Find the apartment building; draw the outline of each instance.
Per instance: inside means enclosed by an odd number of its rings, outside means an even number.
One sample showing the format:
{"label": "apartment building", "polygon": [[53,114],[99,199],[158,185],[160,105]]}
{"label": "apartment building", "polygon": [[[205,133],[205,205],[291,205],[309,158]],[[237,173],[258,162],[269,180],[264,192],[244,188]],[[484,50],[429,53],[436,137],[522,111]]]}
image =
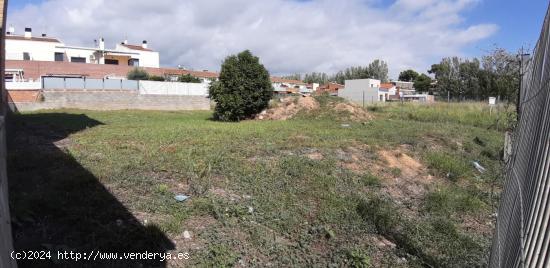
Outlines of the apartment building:
{"label": "apartment building", "polygon": [[45,34],[38,36],[33,36],[32,28],[25,28],[24,34],[20,35],[17,34],[14,27],[10,27],[6,33],[6,60],[13,60],[63,62],[98,64],[159,68],[159,53],[149,48],[146,40],[143,41],[141,45],[135,45],[129,44],[126,40],[116,45],[114,49],[109,49],[105,47],[105,42],[104,38],[96,39],[93,47],[87,47],[67,45],[55,37],[50,37]]}

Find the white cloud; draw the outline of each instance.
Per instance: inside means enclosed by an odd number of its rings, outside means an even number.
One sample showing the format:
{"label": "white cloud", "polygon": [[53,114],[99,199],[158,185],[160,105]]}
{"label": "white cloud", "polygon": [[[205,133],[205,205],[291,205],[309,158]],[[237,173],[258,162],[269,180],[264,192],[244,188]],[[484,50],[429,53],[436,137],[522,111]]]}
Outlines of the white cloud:
{"label": "white cloud", "polygon": [[72,45],[90,45],[100,36],[105,37],[107,44],[111,46],[127,38],[130,42],[139,43],[145,39],[149,41],[150,46],[160,52],[162,65],[171,66],[182,65],[198,69],[218,70],[221,62],[227,55],[248,49],[260,57],[265,66],[274,74],[317,71],[332,72],[349,66],[364,65],[377,58],[389,61],[390,75],[394,77],[404,68],[415,68],[423,72],[433,63],[442,57],[461,54],[465,48],[495,33],[499,28],[492,24],[464,25],[463,12],[481,0],[398,0],[388,7],[381,7],[378,0],[329,0],[307,1],[275,0],[234,0],[230,1],[214,0],[181,1],[175,0],[152,1],[136,0],[89,0],[85,1],[65,0],[49,0],[37,5],[29,5],[19,10],[9,10],[8,23],[14,25],[20,31],[27,26],[33,27],[35,33],[47,32],[51,36],[55,36]]}

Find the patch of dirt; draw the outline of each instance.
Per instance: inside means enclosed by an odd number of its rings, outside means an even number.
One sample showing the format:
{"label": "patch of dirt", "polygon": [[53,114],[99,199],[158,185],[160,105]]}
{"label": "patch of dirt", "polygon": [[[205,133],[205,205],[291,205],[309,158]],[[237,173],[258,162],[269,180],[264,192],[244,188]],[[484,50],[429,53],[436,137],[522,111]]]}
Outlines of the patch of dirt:
{"label": "patch of dirt", "polygon": [[303,110],[309,111],[317,109],[320,107],[318,102],[314,98],[310,96],[302,96],[297,98],[293,97],[288,97],[281,99],[280,103],[276,106],[272,108],[266,110],[259,114],[255,119],[262,120],[285,120],[289,119],[293,117],[299,112]]}
{"label": "patch of dirt", "polygon": [[334,106],[334,110],[340,112],[348,112],[353,120],[363,121],[370,120],[373,118],[365,109],[355,104],[348,102],[340,102]]}
{"label": "patch of dirt", "polygon": [[430,175],[427,167],[422,163],[408,154],[408,146],[401,146],[397,149],[390,150],[386,149],[374,151],[367,146],[356,146],[335,150],[335,156],[342,167],[359,174],[371,173],[381,179],[382,187],[380,191],[388,195],[397,203],[404,205],[413,212],[416,209],[420,201],[432,185],[441,183],[441,180]]}
{"label": "patch of dirt", "polygon": [[306,155],[309,159],[314,160],[321,160],[325,157],[320,153],[318,152],[314,152]]}
{"label": "patch of dirt", "polygon": [[401,152],[401,150],[391,150],[393,151],[386,150],[382,150],[378,152],[382,158],[387,164],[388,167],[393,168],[397,168],[401,171],[401,175],[405,177],[418,177],[422,172],[426,170],[423,164],[411,157],[405,153]]}
{"label": "patch of dirt", "polygon": [[[417,206],[417,201],[425,195],[429,187],[435,183],[437,179],[429,174],[427,167],[417,160],[409,155],[401,149],[397,149],[395,150],[382,150],[378,152],[381,158],[383,167],[381,177],[387,178],[382,182],[385,186],[383,190],[398,202],[403,203],[409,206],[414,210]],[[395,170],[399,170],[399,172],[395,172]]]}

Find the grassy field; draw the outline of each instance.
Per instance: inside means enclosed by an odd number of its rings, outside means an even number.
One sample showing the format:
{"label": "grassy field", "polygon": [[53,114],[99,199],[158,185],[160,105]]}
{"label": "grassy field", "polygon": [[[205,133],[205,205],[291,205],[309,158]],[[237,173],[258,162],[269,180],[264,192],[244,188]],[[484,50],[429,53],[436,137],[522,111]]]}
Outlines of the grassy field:
{"label": "grassy field", "polygon": [[[368,107],[374,119],[367,122],[350,121],[346,114],[323,111],[323,107],[337,100],[321,96],[322,110],[300,115],[288,121],[246,121],[238,123],[222,123],[209,120],[211,112],[170,112],[128,111],[106,112],[72,110],[46,111],[12,116],[12,129],[8,162],[15,243],[18,249],[66,249],[85,252],[91,250],[122,251],[190,252],[190,260],[144,263],[159,266],[249,266],[470,267],[485,266],[493,227],[492,216],[500,187],[500,158],[506,115],[503,111],[490,113],[483,104],[392,105]],[[472,161],[478,161],[488,170],[482,174],[473,167]],[[175,201],[174,194],[185,193],[191,198],[184,202]]]}

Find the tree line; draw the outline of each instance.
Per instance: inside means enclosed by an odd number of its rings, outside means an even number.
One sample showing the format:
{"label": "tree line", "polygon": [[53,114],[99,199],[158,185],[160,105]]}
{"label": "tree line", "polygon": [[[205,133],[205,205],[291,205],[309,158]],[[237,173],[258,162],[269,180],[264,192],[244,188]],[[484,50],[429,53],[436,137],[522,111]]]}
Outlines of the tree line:
{"label": "tree line", "polygon": [[499,97],[500,99],[515,103],[517,98],[517,94],[520,84],[520,57],[501,48],[496,48],[488,52],[480,58],[466,59],[457,57],[443,58],[440,63],[432,65],[429,73],[434,75],[437,82],[433,90],[437,94],[445,96],[449,94],[452,98],[462,100],[478,100],[485,99],[490,96]]}
{"label": "tree line", "polygon": [[302,81],[306,83],[314,83],[325,84],[329,82],[335,82],[340,84],[344,84],[345,80],[358,79],[364,79],[369,78],[381,80],[383,83],[388,81],[388,63],[382,60],[377,59],[372,62],[366,66],[356,66],[347,68],[336,73],[331,75],[323,72],[317,72],[307,73],[303,75],[299,73],[285,76],[283,78]]}

